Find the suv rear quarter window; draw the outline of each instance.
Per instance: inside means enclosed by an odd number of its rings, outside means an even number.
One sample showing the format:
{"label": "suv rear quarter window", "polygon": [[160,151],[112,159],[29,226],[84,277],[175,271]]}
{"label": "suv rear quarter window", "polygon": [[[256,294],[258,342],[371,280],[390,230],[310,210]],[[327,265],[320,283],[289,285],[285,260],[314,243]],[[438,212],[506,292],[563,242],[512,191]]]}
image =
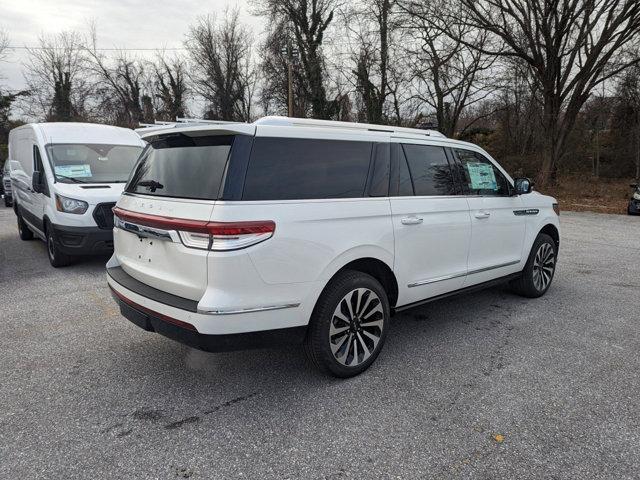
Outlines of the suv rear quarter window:
{"label": "suv rear quarter window", "polygon": [[254,142],[244,185],[243,200],[284,200],[307,199],[354,198],[365,196],[365,189],[371,161],[372,142],[268,137],[256,137]]}

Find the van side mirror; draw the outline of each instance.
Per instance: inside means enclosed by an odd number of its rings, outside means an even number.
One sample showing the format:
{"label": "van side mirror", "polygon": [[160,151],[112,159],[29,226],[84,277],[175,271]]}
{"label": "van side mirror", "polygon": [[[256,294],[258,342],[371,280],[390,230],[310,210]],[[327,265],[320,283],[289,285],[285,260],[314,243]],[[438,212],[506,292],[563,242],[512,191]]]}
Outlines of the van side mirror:
{"label": "van side mirror", "polygon": [[34,171],[32,175],[32,190],[36,193],[43,193],[44,191],[44,175],[39,171]]}
{"label": "van side mirror", "polygon": [[533,183],[529,178],[516,178],[514,181],[514,185],[515,191],[517,195],[526,194],[530,193],[532,191]]}

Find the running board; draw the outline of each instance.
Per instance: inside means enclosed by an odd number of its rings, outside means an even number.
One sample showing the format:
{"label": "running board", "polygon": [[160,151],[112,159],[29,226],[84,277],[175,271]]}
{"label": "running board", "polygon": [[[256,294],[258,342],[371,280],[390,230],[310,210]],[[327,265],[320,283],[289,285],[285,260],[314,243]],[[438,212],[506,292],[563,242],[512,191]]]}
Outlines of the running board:
{"label": "running board", "polygon": [[391,308],[392,316],[396,313],[419,306],[449,297],[481,290],[494,286],[502,284],[518,278],[522,275],[522,272],[517,272],[512,274],[485,282],[480,283],[442,294],[422,300],[398,307]]}

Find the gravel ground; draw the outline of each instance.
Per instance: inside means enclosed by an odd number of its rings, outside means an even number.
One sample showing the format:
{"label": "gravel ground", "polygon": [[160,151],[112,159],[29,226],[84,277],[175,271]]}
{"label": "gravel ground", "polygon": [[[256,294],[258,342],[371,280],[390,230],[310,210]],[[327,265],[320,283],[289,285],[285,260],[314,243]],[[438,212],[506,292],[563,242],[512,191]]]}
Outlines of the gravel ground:
{"label": "gravel ground", "polygon": [[318,375],[306,361],[300,349],[206,354],[138,329],[120,316],[106,288],[103,257],[56,270],[49,266],[42,241],[20,242],[11,209],[0,208],[0,478],[169,478],[482,478],[637,478],[640,470],[640,278],[637,271],[640,248],[640,218],[610,215],[563,213],[559,270],[547,296],[534,300],[520,298],[500,288],[432,303],[395,317],[384,351],[371,369],[357,378],[341,381]]}

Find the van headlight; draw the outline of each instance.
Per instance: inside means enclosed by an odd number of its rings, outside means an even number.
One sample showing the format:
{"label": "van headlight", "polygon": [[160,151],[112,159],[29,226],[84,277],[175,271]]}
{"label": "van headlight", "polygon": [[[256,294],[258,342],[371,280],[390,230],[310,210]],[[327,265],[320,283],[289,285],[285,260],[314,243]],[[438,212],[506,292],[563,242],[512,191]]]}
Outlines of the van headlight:
{"label": "van headlight", "polygon": [[88,203],[84,201],[74,199],[55,194],[56,203],[56,207],[58,211],[67,213],[78,214],[83,214],[87,211],[88,207]]}

